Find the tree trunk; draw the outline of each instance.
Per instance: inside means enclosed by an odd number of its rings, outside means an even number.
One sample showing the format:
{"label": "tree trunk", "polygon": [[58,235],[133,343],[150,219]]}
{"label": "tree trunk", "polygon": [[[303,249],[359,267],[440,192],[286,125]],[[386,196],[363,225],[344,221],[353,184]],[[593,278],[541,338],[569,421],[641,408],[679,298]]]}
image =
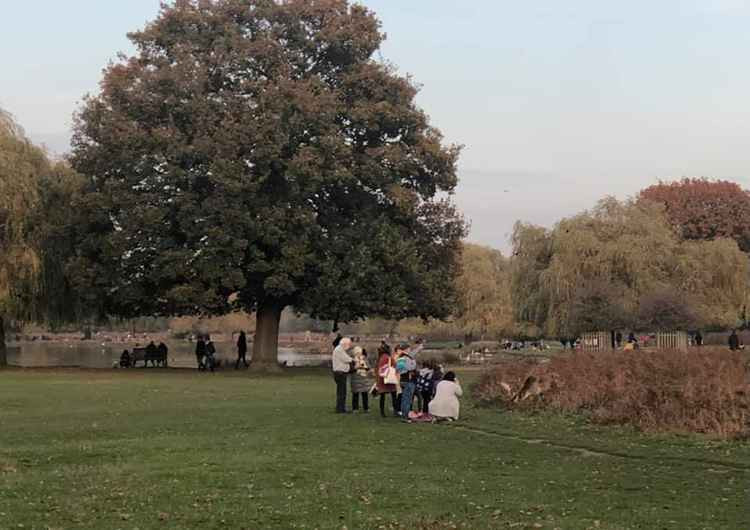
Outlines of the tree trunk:
{"label": "tree trunk", "polygon": [[7,353],[5,339],[5,335],[4,320],[1,314],[0,317],[0,368],[7,367]]}
{"label": "tree trunk", "polygon": [[253,369],[263,371],[279,371],[278,356],[278,344],[279,326],[283,307],[281,303],[266,302],[259,306],[256,317],[256,326],[255,337],[253,343],[253,352],[251,365]]}

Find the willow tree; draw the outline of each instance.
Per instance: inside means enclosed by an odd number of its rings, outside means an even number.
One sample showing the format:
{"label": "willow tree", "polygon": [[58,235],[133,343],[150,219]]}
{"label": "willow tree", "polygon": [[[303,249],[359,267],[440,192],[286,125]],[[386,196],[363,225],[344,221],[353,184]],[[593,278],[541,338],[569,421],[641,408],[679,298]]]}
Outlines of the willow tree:
{"label": "willow tree", "polygon": [[514,319],[518,323],[526,323],[538,329],[543,328],[546,322],[549,310],[549,293],[542,284],[542,275],[549,266],[552,255],[552,237],[549,231],[544,228],[525,223],[516,222],[512,236],[513,254],[511,261],[511,273],[510,288]]}
{"label": "willow tree", "polygon": [[[626,326],[649,329],[659,326],[689,326],[696,325],[729,326],[736,324],[748,285],[748,260],[734,241],[725,238],[712,241],[685,241],[674,231],[665,217],[663,207],[649,202],[622,202],[609,198],[600,202],[593,210],[562,220],[550,231],[518,224],[514,237],[514,306],[519,317],[531,320],[551,336],[572,336],[584,331],[612,330]],[[684,307],[677,311],[677,298]]]}
{"label": "willow tree", "polygon": [[48,167],[48,161],[43,151],[33,145],[27,140],[22,131],[9,115],[0,109],[0,366],[5,366],[7,362],[5,339],[5,322],[9,319],[30,317],[34,312],[33,304],[38,284],[38,275],[40,268],[40,259],[35,246],[29,221],[38,201],[38,178]]}
{"label": "willow tree", "polygon": [[462,273],[457,277],[457,288],[459,295],[455,316],[455,324],[464,333],[467,343],[471,338],[478,337],[483,340],[488,335],[498,338],[505,334],[513,333],[512,307],[510,301],[510,274],[508,261],[499,250],[472,244],[464,244]]}
{"label": "willow tree", "polygon": [[416,86],[392,68],[373,59],[384,38],[378,20],[366,7],[343,0],[179,0],[162,6],[159,16],[143,30],[129,35],[137,51],[106,69],[99,95],[87,99],[75,123],[73,166],[87,176],[112,227],[102,239],[103,254],[91,260],[104,267],[113,282],[108,290],[108,311],[125,316],[141,314],[221,314],[238,308],[258,312],[253,362],[275,366],[280,314],[289,305],[316,318],[347,322],[375,314],[388,318],[447,316],[455,303],[453,280],[458,271],[464,223],[449,199],[456,185],[457,147],[444,145],[441,135],[415,103]]}
{"label": "willow tree", "polygon": [[[418,319],[411,319],[398,323],[398,330],[403,334],[450,338],[462,336],[467,344],[476,338],[483,340],[490,337],[496,339],[506,336],[514,336],[517,332],[512,313],[512,306],[510,298],[510,282],[511,276],[509,260],[499,251],[492,248],[464,242],[463,246],[461,271],[455,282],[455,289],[458,294],[455,306],[449,318],[443,320],[435,319],[425,322]],[[376,334],[386,331],[381,328]]]}

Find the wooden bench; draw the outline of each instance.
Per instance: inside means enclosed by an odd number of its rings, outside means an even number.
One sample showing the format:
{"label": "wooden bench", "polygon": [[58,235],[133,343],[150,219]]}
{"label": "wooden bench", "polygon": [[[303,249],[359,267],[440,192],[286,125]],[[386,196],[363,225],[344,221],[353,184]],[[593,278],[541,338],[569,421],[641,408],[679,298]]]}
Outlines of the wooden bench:
{"label": "wooden bench", "polygon": [[168,353],[161,351],[157,348],[149,354],[148,348],[142,347],[138,348],[134,348],[131,353],[131,367],[136,367],[138,362],[144,362],[144,367],[148,367],[149,361],[154,366],[168,367]]}

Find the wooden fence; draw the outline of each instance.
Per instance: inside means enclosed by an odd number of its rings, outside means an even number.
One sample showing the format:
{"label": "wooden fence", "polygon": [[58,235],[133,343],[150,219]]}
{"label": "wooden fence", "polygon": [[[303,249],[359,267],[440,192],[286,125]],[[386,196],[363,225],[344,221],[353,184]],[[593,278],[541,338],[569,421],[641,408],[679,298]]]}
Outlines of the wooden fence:
{"label": "wooden fence", "polygon": [[[675,332],[662,332],[656,333],[656,340],[647,344],[641,344],[640,347],[654,348],[661,350],[668,350],[687,351],[689,343],[688,334],[682,330]],[[591,332],[582,334],[580,345],[580,349],[585,352],[601,352],[613,350],[612,340],[612,336],[610,332]]]}
{"label": "wooden fence", "polygon": [[595,352],[612,351],[612,340],[611,333],[607,332],[594,332],[590,333],[584,333],[581,337],[581,350],[585,352]]}
{"label": "wooden fence", "polygon": [[673,350],[686,351],[688,348],[688,333],[681,331],[676,332],[661,332],[656,334],[656,347],[660,350]]}

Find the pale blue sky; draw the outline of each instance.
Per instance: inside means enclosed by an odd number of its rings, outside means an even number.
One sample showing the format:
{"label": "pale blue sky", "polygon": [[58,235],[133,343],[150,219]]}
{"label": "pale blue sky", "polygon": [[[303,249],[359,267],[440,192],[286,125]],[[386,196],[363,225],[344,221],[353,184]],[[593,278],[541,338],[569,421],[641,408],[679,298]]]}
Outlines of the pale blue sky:
{"label": "pale blue sky", "polygon": [[[539,0],[524,2],[500,0],[365,0],[381,18],[388,38],[381,55],[424,85],[419,100],[448,140],[465,144],[457,201],[471,220],[473,240],[505,249],[513,221],[521,219],[546,225],[589,206],[606,193],[626,197],[657,180],[687,175],[729,178],[750,188],[750,67],[750,0],[631,0],[627,2],[600,0]],[[0,105],[12,112],[34,139],[59,152],[67,149],[71,116],[82,95],[96,90],[102,67],[120,51],[130,51],[125,33],[140,27],[157,13],[159,0],[41,0],[22,2],[4,1],[0,24]]]}

